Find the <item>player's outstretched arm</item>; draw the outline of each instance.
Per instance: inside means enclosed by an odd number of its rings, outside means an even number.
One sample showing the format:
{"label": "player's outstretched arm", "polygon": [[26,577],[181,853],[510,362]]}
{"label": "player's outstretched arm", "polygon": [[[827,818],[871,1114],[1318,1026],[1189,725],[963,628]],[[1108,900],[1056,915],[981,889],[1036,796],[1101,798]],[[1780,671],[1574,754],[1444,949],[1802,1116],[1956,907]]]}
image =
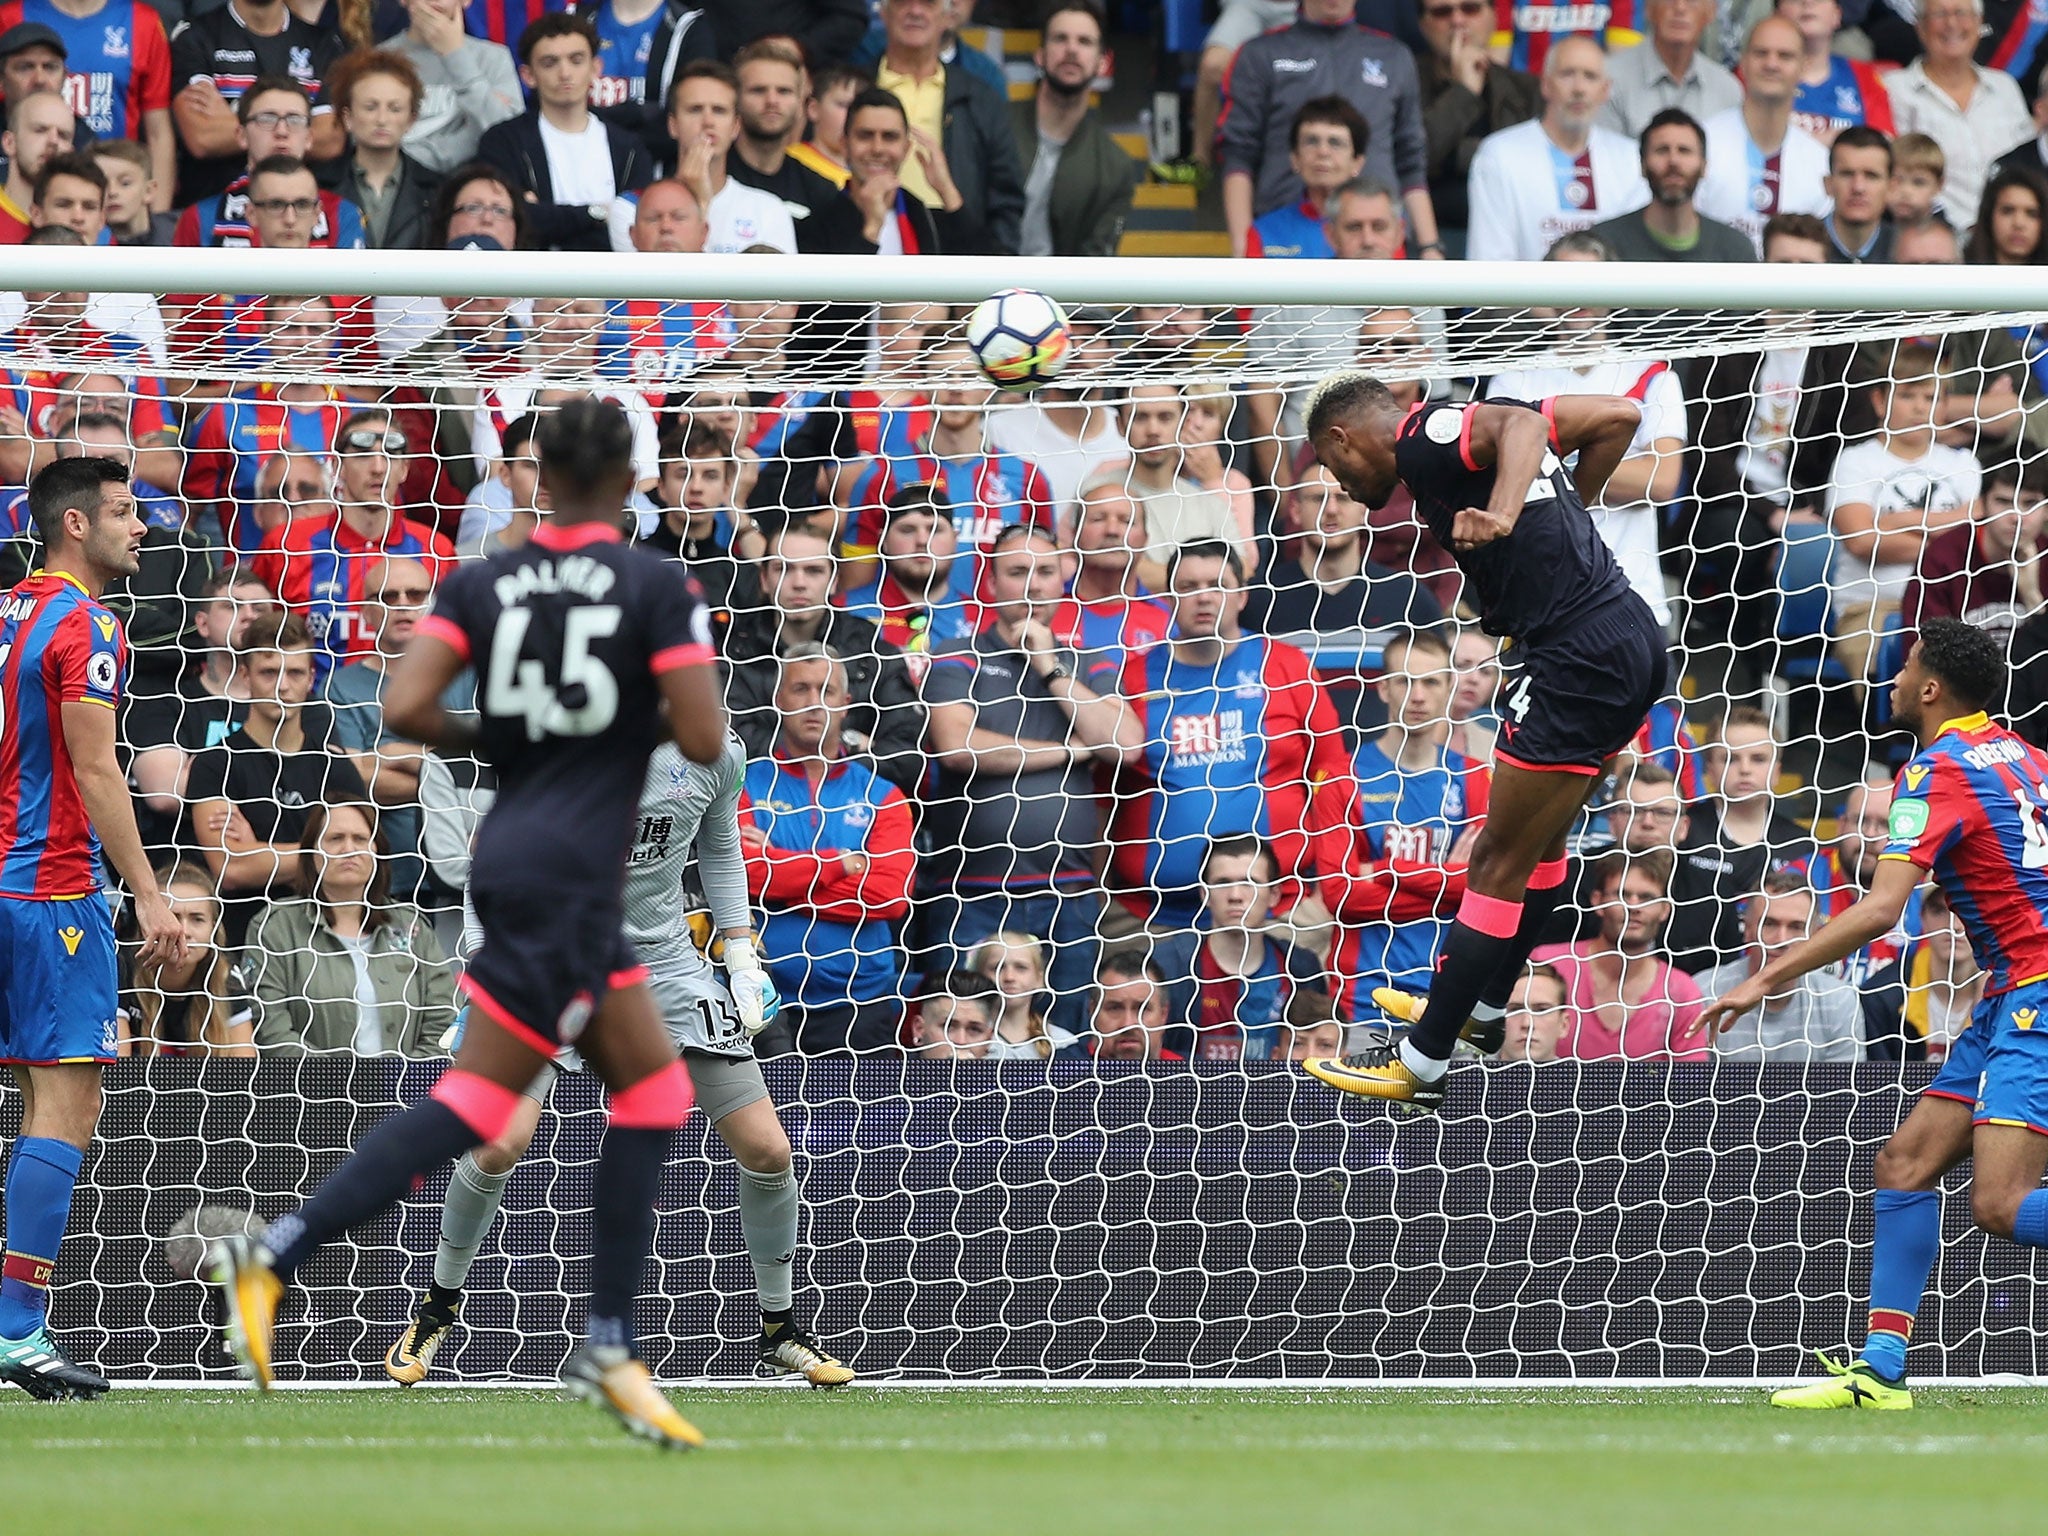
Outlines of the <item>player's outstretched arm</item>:
{"label": "player's outstretched arm", "polygon": [[185,945],[183,929],[158,885],[139,833],[126,780],[116,757],[116,711],[101,702],[89,699],[61,704],[61,726],[81,800],[111,865],[132,895],[141,943],[137,961],[174,964],[182,961]]}
{"label": "player's outstretched arm", "polygon": [[443,693],[469,662],[446,638],[423,627],[415,635],[386,677],[383,714],[386,727],[397,736],[452,755],[464,755],[474,750],[478,734],[478,724],[471,718],[452,715],[440,704]]}
{"label": "player's outstretched arm", "polygon": [[1582,499],[1589,507],[1595,504],[1613,473],[1628,454],[1641,419],[1641,406],[1625,396],[1602,395],[1598,396],[1556,396],[1550,404],[1558,451],[1565,456],[1578,453],[1573,479]]}
{"label": "player's outstretched arm", "polygon": [[1895,856],[1881,859],[1869,892],[1858,902],[1768,966],[1713,1002],[1698,1018],[1689,1034],[1724,1031],[1743,1015],[1759,1007],[1766,997],[1813,971],[1847,957],[1894,929],[1926,871],[1907,859]]}

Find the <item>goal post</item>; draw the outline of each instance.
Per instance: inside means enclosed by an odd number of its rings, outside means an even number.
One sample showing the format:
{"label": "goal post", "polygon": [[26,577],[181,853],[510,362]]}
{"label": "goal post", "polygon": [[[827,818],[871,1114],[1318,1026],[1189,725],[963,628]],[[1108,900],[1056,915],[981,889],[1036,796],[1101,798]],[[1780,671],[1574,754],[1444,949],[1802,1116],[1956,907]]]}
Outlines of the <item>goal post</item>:
{"label": "goal post", "polygon": [[[124,972],[124,1040],[53,1291],[53,1328],[122,1382],[221,1377],[189,1233],[291,1209],[376,1121],[431,1089],[451,1015],[466,840],[483,803],[476,764],[419,760],[383,737],[375,673],[444,564],[520,535],[535,504],[524,422],[568,392],[607,392],[634,421],[635,535],[700,555],[722,620],[733,720],[746,744],[763,949],[792,1011],[868,1049],[767,1060],[803,1186],[797,1305],[869,1377],[915,1381],[1741,1381],[1799,1372],[1805,1350],[1861,1337],[1872,1159],[1968,1016],[1968,947],[1920,919],[1851,966],[1809,1033],[1722,1052],[1688,1032],[1710,976],[1745,954],[1744,914],[1773,866],[1804,871],[1817,917],[1854,899],[1875,787],[1901,760],[1880,685],[1917,613],[1954,612],[1997,630],[2020,667],[2048,648],[2037,561],[2048,510],[2048,292],[2030,268],[296,252],[19,246],[0,254],[0,559],[15,579],[34,557],[19,487],[57,453],[130,453],[155,533],[125,607],[135,651],[122,741],[152,852],[220,893],[214,965],[166,986]],[[1595,522],[1668,630],[1675,684],[1637,749],[1652,769],[1607,789],[1575,837],[1574,913],[1506,1062],[1460,1065],[1441,1117],[1394,1120],[1303,1077],[1289,1058],[1365,1028],[1376,981],[1425,985],[1513,667],[1459,610],[1457,573],[1405,506],[1363,511],[1304,455],[1298,414],[1315,382],[1345,367],[1376,373],[1414,402],[1625,392],[1643,403],[1644,429]],[[447,1380],[548,1380],[579,1329],[602,1094],[566,1078],[478,1263]],[[757,1328],[731,1158],[699,1117],[667,1174],[641,1327],[657,1373],[686,1380],[746,1373]],[[280,1337],[287,1378],[370,1385],[433,1261],[440,1180],[312,1265]],[[260,790],[223,774],[241,589],[203,584],[238,563],[310,623],[319,748],[351,770]],[[1914,1338],[1916,1375],[2048,1377],[2033,1264],[1970,1230],[1967,1199],[1948,1196],[1945,1252]],[[317,855],[255,877],[196,824],[201,803],[231,802],[264,841],[295,849],[311,803],[369,796],[389,858],[371,1005],[325,918]],[[961,336],[969,308],[1015,286],[1066,305],[1077,337],[1054,395],[1005,397],[978,380]],[[844,653],[849,791],[829,807],[787,761],[782,623]],[[1040,601],[1060,657],[1133,735],[989,681],[1025,602]],[[1198,617],[1169,582],[1182,548],[1218,542],[1246,569],[1244,611]],[[1647,950],[1608,936],[1630,872],[1647,870],[1667,911]],[[995,990],[955,992],[933,1018],[984,1009],[996,1036],[906,1019],[949,971],[980,966]],[[1000,585],[999,548],[1054,562],[1068,602]],[[824,565],[839,638],[797,588],[791,530]],[[1232,881],[1260,886],[1256,947],[1210,905]],[[1172,650],[1182,623],[1211,625],[1225,662]],[[1214,867],[1247,834],[1272,847],[1240,873]],[[815,888],[797,892],[767,866],[808,857]],[[364,411],[389,422],[355,448],[335,435]],[[1929,396],[1920,424],[1882,403],[1915,389]],[[1225,675],[1230,656],[1291,671]]]}

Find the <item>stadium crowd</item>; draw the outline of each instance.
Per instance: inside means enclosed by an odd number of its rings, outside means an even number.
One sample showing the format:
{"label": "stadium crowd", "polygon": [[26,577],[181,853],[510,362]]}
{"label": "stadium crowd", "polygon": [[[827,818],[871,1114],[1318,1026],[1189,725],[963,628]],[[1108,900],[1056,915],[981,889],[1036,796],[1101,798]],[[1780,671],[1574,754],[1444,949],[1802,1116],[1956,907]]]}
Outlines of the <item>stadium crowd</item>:
{"label": "stadium crowd", "polygon": [[[129,462],[150,529],[139,574],[113,595],[133,650],[121,738],[140,815],[197,947],[183,967],[128,978],[123,1050],[437,1052],[452,1023],[460,896],[489,774],[396,737],[381,719],[382,682],[451,563],[524,543],[543,513],[532,445],[538,414],[583,390],[619,399],[635,422],[636,538],[687,563],[715,602],[730,711],[749,758],[741,831],[766,957],[787,1005],[762,1050],[902,1049],[933,1057],[1275,1060],[1330,1053],[1378,983],[1424,987],[1486,797],[1494,724],[1516,701],[1497,643],[1460,619],[1458,574],[1401,497],[1377,512],[1354,503],[1300,443],[1306,386],[1337,366],[1367,366],[1405,398],[1631,394],[1644,421],[1594,520],[1662,621],[1699,703],[1660,706],[1580,835],[1580,899],[1517,991],[1507,1058],[1938,1059],[1983,985],[1954,917],[1930,895],[1897,932],[1710,1041],[1693,1028],[1703,1006],[1857,897],[1884,842],[1893,763],[1882,684],[1924,618],[1960,615],[2010,637],[2021,728],[2048,733],[2048,630],[2040,584],[2048,336],[1983,329],[1859,349],[1825,335],[1711,358],[1458,368],[1472,316],[1392,309],[1075,311],[1067,373],[1027,402],[997,403],[941,307],[359,297],[311,284],[303,294],[164,296],[43,291],[0,297],[0,564],[14,581],[36,563],[22,487],[50,456],[103,453]],[[1052,0],[1028,94],[959,36],[959,0],[832,0],[544,3],[14,0],[0,7],[0,243],[571,251],[1114,254],[1141,176],[1090,100],[1110,58],[1096,0]],[[1225,0],[1195,80],[1196,161],[1218,172],[1232,250],[1248,259],[2048,263],[2048,117],[2034,8],[2004,0],[1673,0],[1529,9],[1491,0]],[[1548,317],[1555,333],[1593,344],[1628,318],[1586,308]]]}

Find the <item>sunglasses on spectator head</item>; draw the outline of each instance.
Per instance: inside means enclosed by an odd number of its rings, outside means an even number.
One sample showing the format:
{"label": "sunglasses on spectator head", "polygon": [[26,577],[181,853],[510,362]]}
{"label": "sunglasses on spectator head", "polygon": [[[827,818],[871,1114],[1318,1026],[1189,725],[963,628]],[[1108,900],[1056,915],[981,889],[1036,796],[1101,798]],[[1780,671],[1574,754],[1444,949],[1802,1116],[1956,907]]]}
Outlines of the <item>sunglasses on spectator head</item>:
{"label": "sunglasses on spectator head", "polygon": [[338,444],[344,451],[367,452],[380,449],[390,455],[403,453],[407,447],[407,439],[403,433],[394,429],[358,428],[342,434]]}

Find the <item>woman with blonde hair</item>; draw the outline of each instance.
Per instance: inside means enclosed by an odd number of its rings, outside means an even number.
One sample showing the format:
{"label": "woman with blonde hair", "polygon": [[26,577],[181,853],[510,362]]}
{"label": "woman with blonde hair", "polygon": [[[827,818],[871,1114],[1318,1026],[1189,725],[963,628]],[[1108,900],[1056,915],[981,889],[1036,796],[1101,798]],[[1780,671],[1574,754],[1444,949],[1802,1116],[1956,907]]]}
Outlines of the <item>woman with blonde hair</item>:
{"label": "woman with blonde hair", "polygon": [[1047,982],[1047,958],[1042,940],[1017,930],[1001,930],[978,946],[973,952],[973,969],[994,983],[1003,1003],[995,1038],[987,1053],[988,1059],[1047,1059],[1060,1050],[1079,1043],[1077,1035],[1048,1023],[1038,1006]]}
{"label": "woman with blonde hair", "polygon": [[[178,962],[131,962],[117,1017],[118,1049],[120,1056],[255,1055],[252,1006],[245,981],[230,959],[221,937],[221,908],[212,875],[200,865],[180,860],[158,869],[158,878],[187,938],[184,958]],[[124,915],[123,948],[127,952],[133,940],[132,915]]]}

